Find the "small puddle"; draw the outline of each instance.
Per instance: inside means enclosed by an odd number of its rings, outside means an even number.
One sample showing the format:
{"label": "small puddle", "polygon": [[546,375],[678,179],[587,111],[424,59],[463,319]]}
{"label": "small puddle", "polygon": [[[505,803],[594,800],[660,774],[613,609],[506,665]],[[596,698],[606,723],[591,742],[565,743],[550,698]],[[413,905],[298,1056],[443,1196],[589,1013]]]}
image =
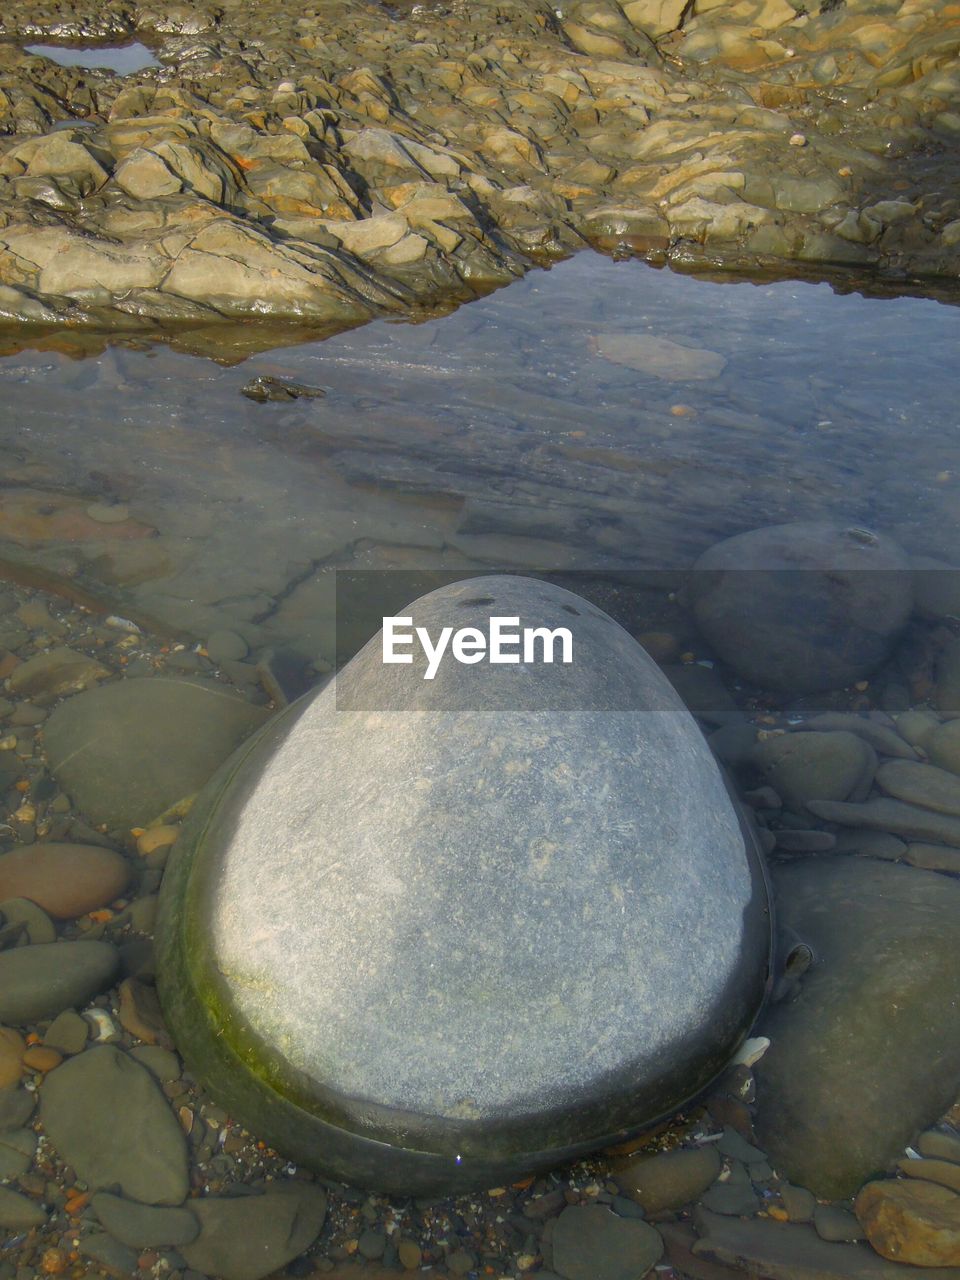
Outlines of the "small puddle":
{"label": "small puddle", "polygon": [[62,66],[104,70],[120,75],[129,75],[151,67],[158,67],[162,65],[150,50],[139,41],[117,46],[87,46],[35,44],[24,47],[27,53],[44,57]]}

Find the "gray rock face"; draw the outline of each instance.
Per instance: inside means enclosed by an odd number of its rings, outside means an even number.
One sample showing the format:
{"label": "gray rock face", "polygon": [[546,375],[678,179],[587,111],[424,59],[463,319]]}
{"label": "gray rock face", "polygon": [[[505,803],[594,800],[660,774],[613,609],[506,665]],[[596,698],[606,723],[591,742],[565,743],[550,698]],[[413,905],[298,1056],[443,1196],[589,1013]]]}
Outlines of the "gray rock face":
{"label": "gray rock face", "polygon": [[657,1231],[644,1222],[620,1218],[603,1206],[570,1206],[559,1216],[552,1240],[554,1265],[557,1272],[567,1280],[640,1280],[659,1260],[663,1251],[663,1242]]}
{"label": "gray rock face", "polygon": [[909,617],[912,605],[912,581],[907,556],[892,540],[867,530],[801,522],[754,530],[734,536],[708,549],[695,565],[689,585],[689,599],[699,628],[722,659],[745,679],[760,686],[796,693],[809,693],[842,687],[869,674],[888,657],[895,639]]}
{"label": "gray rock face", "polygon": [[91,1048],[61,1064],[45,1078],[41,1093],[41,1120],[48,1138],[61,1156],[94,1191],[118,1188],[123,1196],[151,1205],[180,1205],[187,1196],[188,1184],[186,1139],[170,1107],[150,1073],[124,1053],[110,1045]]}
{"label": "gray rock face", "polygon": [[266,720],[268,714],[215,683],[168,678],[143,678],[112,683],[76,696],[59,706],[47,721],[44,734],[50,767],[59,782],[91,821],[113,827],[145,826],[197,792],[243,739]]}
{"label": "gray rock face", "polygon": [[702,735],[654,663],[612,619],[570,592],[530,579],[495,577],[455,584],[423,597],[404,611],[434,636],[442,625],[485,627],[491,614],[573,632],[572,664],[445,665],[427,682],[423,655],[410,666],[384,666],[377,636],[325,690],[300,702],[227,766],[199,800],[166,873],[160,927],[159,985],[167,1020],[186,1060],[237,1117],[285,1153],[351,1181],[401,1190],[480,1186],[597,1145],[671,1109],[717,1075],[752,1022],[768,979],[769,919],[761,867]]}
{"label": "gray rock face", "polygon": [[762,1028],[773,1044],[757,1065],[757,1133],[779,1172],[824,1198],[846,1198],[868,1178],[883,1171],[920,1129],[937,1119],[954,1102],[960,1061],[960,1031],[953,1013],[960,998],[960,887],[935,873],[869,859],[840,856],[785,867],[775,872],[778,918],[813,948],[816,958],[794,1001],[773,1006]]}

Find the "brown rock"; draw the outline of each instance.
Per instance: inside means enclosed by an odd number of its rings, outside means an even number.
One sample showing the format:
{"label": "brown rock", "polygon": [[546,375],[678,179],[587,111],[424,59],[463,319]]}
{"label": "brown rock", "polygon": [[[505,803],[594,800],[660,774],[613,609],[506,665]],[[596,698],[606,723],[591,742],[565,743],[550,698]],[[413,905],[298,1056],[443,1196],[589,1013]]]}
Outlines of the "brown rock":
{"label": "brown rock", "polygon": [[859,1193],[855,1202],[855,1211],[871,1245],[879,1254],[893,1261],[925,1266],[960,1266],[960,1195],[945,1187],[919,1180],[891,1180],[869,1182]]}
{"label": "brown rock", "polygon": [[31,1070],[45,1073],[54,1069],[63,1061],[62,1055],[53,1049],[42,1045],[31,1045],[23,1054],[23,1065]]}
{"label": "brown rock", "polygon": [[130,874],[126,859],[112,851],[93,846],[58,843],[41,843],[21,847],[0,857],[0,898],[28,898],[51,915],[61,919],[75,918],[110,903],[121,894],[129,882]]}
{"label": "brown rock", "polygon": [[960,1166],[948,1160],[934,1159],[908,1159],[898,1161],[898,1169],[906,1176],[941,1185],[960,1193]]}

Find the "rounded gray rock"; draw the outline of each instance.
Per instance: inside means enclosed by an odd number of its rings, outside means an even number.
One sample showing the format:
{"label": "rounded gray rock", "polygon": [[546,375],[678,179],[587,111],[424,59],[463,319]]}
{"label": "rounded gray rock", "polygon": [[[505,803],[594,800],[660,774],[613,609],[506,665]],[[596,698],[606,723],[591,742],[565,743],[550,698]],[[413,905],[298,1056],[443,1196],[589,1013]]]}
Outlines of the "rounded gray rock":
{"label": "rounded gray rock", "polygon": [[287,1155],[346,1181],[409,1193],[487,1186],[620,1138],[696,1094],[726,1065],[761,1006],[769,974],[770,920],[762,863],[700,731],[659,669],[627,632],[584,599],[546,583],[518,577],[487,577],[440,588],[403,611],[434,637],[442,625],[485,628],[491,615],[572,632],[572,663],[443,664],[429,681],[422,653],[411,665],[384,665],[377,635],[327,687],[301,700],[241,749],[201,794],[166,872],[159,925],[158,985],[168,1023],[189,1066],[239,1121]]}
{"label": "rounded gray rock", "polygon": [[117,949],[110,943],[98,941],[78,941],[33,944],[0,953],[0,1022],[21,1025],[60,1014],[64,1010],[84,1003],[110,986],[119,970],[120,958]]}
{"label": "rounded gray rock", "polygon": [[894,541],[869,530],[810,522],[799,522],[744,532],[710,547],[695,564],[688,587],[688,598],[698,626],[719,657],[752,684],[788,693],[810,693],[843,687],[872,673],[889,655],[912,610],[913,590],[908,557]]}

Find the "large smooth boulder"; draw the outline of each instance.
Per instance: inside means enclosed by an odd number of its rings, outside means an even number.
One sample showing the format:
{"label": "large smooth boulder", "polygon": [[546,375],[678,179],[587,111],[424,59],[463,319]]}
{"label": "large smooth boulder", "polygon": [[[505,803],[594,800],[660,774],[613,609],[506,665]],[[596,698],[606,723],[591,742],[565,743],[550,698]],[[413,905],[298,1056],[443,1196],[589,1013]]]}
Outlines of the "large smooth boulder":
{"label": "large smooth boulder", "polygon": [[847,1198],[869,1177],[882,1173],[918,1132],[942,1115],[955,1101],[960,1068],[960,1024],[954,1015],[960,999],[960,886],[943,875],[868,858],[832,856],[779,868],[774,874],[778,920],[812,947],[816,958],[794,1001],[773,1006],[762,1026],[772,1045],[757,1065],[757,1134],[779,1172],[825,1199]]}
{"label": "large smooth boulder", "polygon": [[894,541],[873,531],[810,521],[755,529],[727,539],[708,549],[695,564],[687,587],[689,603],[700,630],[721,659],[752,684],[789,693],[811,693],[844,687],[872,673],[888,657],[913,608],[912,581],[908,557]]}
{"label": "large smooth boulder", "polygon": [[269,714],[216,682],[158,677],[117,681],[75,696],[58,706],[45,725],[44,736],[51,772],[89,820],[113,828],[144,826],[185,806],[240,743],[266,720]]}
{"label": "large smooth boulder", "polygon": [[570,628],[573,662],[464,665],[450,659],[427,681],[422,653],[411,665],[384,665],[378,634],[324,690],[305,697],[233,758],[200,797],[167,868],[159,928],[159,985],[166,1018],[190,1067],[246,1126],[292,1158],[352,1182],[405,1192],[489,1185],[614,1139],[694,1095],[722,1069],[754,1020],[767,983],[770,925],[762,867],[698,727],[653,662],[619,624],[578,596],[546,583],[518,577],[488,577],[443,587],[403,610],[435,638],[442,625],[486,629],[490,615],[522,618],[524,625]]}

